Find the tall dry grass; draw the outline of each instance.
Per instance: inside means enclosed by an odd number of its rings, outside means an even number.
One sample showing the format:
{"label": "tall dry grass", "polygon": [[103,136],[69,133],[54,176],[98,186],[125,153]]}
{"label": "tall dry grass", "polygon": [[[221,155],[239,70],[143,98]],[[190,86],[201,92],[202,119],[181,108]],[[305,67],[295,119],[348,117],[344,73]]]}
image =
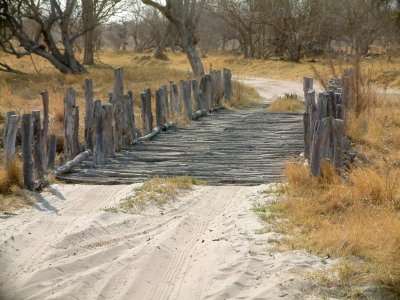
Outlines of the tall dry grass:
{"label": "tall dry grass", "polygon": [[311,176],[308,167],[301,163],[292,161],[287,164],[285,173],[287,184],[283,190],[287,195],[286,200],[276,204],[276,211],[280,211],[286,220],[285,225],[278,228],[293,234],[297,244],[322,254],[347,258],[354,256],[361,258],[363,263],[357,264],[357,271],[346,284],[366,284],[371,282],[394,291],[400,296],[400,98],[378,93],[374,90],[369,77],[364,75],[371,71],[360,68],[356,73],[358,77],[353,81],[354,99],[346,118],[346,132],[352,139],[352,151],[358,152],[358,158],[355,165],[346,173],[347,181],[338,176],[329,164],[324,164],[321,178],[317,179]]}

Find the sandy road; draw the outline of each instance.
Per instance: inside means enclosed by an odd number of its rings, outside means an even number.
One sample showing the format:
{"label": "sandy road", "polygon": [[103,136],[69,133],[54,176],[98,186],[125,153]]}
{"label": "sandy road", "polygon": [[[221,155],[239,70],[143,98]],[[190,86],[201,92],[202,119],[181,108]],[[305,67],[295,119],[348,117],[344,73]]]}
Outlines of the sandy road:
{"label": "sandy road", "polygon": [[275,245],[267,243],[268,238],[281,238],[277,233],[260,234],[259,230],[263,227],[258,217],[251,209],[254,203],[269,203],[274,197],[258,193],[266,186],[250,187],[199,187],[163,209],[149,209],[144,214],[136,215],[106,211],[105,207],[112,207],[132,191],[133,186],[107,186],[57,185],[44,194],[36,209],[25,210],[18,215],[0,221],[1,290],[7,293],[7,299],[232,299],[293,299],[301,294],[304,282],[298,274],[304,271],[328,267],[318,258],[301,251],[276,253],[270,249]]}

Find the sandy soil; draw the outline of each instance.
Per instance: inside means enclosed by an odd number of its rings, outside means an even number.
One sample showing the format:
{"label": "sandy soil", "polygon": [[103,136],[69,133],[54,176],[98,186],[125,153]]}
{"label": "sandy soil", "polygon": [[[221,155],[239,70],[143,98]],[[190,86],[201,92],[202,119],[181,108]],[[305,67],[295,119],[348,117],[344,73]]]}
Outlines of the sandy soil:
{"label": "sandy soil", "polygon": [[295,299],[310,287],[301,277],[305,271],[328,268],[331,263],[323,264],[321,259],[303,251],[275,252],[273,243],[268,243],[268,239],[283,239],[280,234],[272,232],[261,234],[262,225],[258,216],[251,209],[255,203],[269,203],[275,199],[273,195],[259,194],[268,186],[248,187],[200,187],[161,209],[150,209],[135,215],[104,210],[109,207],[114,207],[125,197],[130,194],[134,186],[53,185],[48,192],[42,193],[42,199],[34,209],[28,209],[15,216],[0,221],[1,289],[8,299],[275,299]]}

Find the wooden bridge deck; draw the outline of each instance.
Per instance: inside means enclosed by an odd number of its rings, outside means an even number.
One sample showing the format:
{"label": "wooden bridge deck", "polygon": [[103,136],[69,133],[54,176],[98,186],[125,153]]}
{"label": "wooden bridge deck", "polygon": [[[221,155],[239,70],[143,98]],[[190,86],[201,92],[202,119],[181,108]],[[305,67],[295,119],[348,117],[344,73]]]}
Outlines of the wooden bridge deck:
{"label": "wooden bridge deck", "polygon": [[70,182],[101,184],[121,184],[141,182],[150,177],[157,176],[192,176],[205,181],[211,185],[233,184],[238,185],[256,185],[281,179],[283,160],[287,157],[299,154],[303,150],[302,129],[302,114],[289,113],[285,114],[274,114],[259,110],[225,110],[193,122],[191,126],[183,128],[173,128],[155,137],[152,141],[126,148],[114,158],[110,158],[106,166],[94,167],[91,159],[84,162],[71,173],[63,175],[60,179]]}

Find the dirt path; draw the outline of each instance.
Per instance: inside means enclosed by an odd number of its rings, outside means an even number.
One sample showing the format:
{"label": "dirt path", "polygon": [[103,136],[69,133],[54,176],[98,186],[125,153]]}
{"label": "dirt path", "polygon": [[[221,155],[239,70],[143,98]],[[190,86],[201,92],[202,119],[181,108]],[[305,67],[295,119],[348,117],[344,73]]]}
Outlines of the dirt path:
{"label": "dirt path", "polygon": [[258,217],[251,209],[255,203],[269,203],[274,200],[273,196],[259,194],[267,186],[247,187],[222,186],[218,187],[199,187],[163,210],[153,209],[140,216],[102,210],[114,206],[132,190],[133,186],[105,186],[55,185],[50,192],[43,194],[43,199],[35,209],[31,209],[11,218],[1,221],[0,237],[2,289],[11,294],[11,299],[230,299],[276,299],[280,297],[287,299],[295,299],[305,287],[300,275],[303,271],[328,267],[318,258],[301,251],[277,253],[271,250],[275,244],[267,242],[268,238],[281,239],[278,233],[259,233],[263,227]]}
{"label": "dirt path", "polygon": [[[152,208],[136,215],[113,211],[120,201],[133,192],[135,185],[53,185],[47,192],[43,193],[34,208],[20,211],[18,215],[0,219],[0,289],[7,299],[213,299],[304,299],[304,293],[309,294],[313,287],[304,280],[304,272],[331,267],[331,261],[322,263],[321,259],[303,251],[275,252],[276,241],[285,237],[275,232],[263,233],[264,225],[251,209],[255,203],[268,204],[276,200],[275,195],[259,193],[271,187],[265,185],[249,186],[206,186],[198,187],[162,209]],[[271,89],[262,82],[255,82],[264,98]]]}

